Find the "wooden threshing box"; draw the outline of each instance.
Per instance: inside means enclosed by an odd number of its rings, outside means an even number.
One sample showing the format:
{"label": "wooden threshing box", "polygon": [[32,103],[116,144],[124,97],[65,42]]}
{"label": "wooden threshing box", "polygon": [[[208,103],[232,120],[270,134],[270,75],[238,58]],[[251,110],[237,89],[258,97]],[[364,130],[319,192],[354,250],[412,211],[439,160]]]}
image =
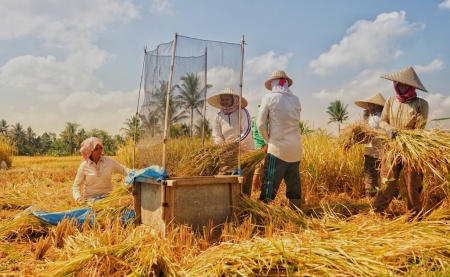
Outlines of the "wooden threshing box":
{"label": "wooden threshing box", "polygon": [[159,230],[165,234],[167,226],[172,223],[192,225],[193,230],[200,231],[212,221],[214,226],[231,221],[240,210],[239,199],[242,189],[243,177],[230,175],[225,176],[185,177],[173,178],[157,183],[155,179],[138,177],[135,184],[135,199],[136,223],[149,225]]}

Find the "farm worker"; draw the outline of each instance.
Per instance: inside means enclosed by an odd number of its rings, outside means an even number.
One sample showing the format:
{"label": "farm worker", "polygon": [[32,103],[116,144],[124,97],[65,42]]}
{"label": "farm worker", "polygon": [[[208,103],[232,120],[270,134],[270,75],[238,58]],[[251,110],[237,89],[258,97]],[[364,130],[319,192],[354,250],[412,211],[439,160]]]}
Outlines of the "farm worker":
{"label": "farm worker", "polygon": [[[380,77],[393,81],[395,96],[390,96],[386,101],[379,124],[381,129],[385,130],[388,137],[394,140],[397,130],[406,129],[424,129],[427,122],[429,109],[427,101],[417,96],[416,89],[428,92],[422,84],[416,73],[412,67],[406,68]],[[374,201],[375,212],[381,212],[385,210],[392,200],[402,169],[407,191],[407,205],[408,209],[414,212],[421,212],[422,206],[423,172],[413,167],[398,161],[391,165],[383,160],[381,167],[382,188],[379,191]]]}
{"label": "farm worker", "polygon": [[[382,144],[380,139],[376,138],[364,145],[364,175],[365,195],[373,197],[380,186],[380,172],[379,168],[381,163]],[[356,105],[364,109],[363,116],[364,114],[364,119],[371,128],[375,129],[379,129],[379,123],[384,105],[386,100],[379,92],[364,99],[355,101]]]}
{"label": "farm worker", "polygon": [[239,126],[239,96],[235,91],[228,87],[214,95],[208,98],[208,102],[211,106],[221,109],[214,117],[212,123],[212,133],[213,143],[217,145],[238,142],[239,138],[241,141],[241,145],[242,149],[247,150],[254,149],[254,144],[251,135],[251,118],[247,109],[245,108],[248,104],[247,100],[242,96],[241,111],[241,130],[238,130]]}
{"label": "farm worker", "polygon": [[[261,188],[262,179],[264,164],[264,160],[263,160],[258,164],[257,164],[253,175],[252,184],[252,191],[259,191]],[[253,138],[255,146],[255,149],[259,149],[264,148],[267,152],[267,145],[264,140],[259,134],[256,124],[256,118],[258,114],[258,112],[257,112],[252,120],[253,134]],[[259,109],[260,105],[258,105]]]}
{"label": "farm worker", "polygon": [[301,186],[299,168],[303,153],[299,122],[300,122],[301,105],[299,100],[289,88],[293,82],[283,70],[275,70],[265,83],[265,87],[270,91],[263,96],[256,120],[257,130],[268,146],[264,164],[260,200],[269,203],[275,198],[281,182],[284,179],[286,186],[286,195],[291,206],[301,207]]}
{"label": "farm worker", "polygon": [[[82,142],[80,150],[83,161],[79,167],[73,185],[73,198],[80,204],[87,200],[100,198],[112,191],[112,172],[127,176],[131,170],[113,159],[102,155],[103,147],[102,140],[96,137],[90,137]],[[82,196],[81,189],[84,184],[84,192]]]}

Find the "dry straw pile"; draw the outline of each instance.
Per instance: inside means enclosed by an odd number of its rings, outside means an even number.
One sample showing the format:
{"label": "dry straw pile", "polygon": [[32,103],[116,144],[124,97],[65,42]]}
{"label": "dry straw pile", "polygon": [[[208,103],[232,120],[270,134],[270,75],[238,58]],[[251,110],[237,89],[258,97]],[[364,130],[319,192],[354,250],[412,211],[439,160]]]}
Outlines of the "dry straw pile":
{"label": "dry straw pile", "polygon": [[[221,226],[205,226],[203,233],[194,232],[189,225],[171,225],[165,237],[146,225],[135,226],[121,221],[121,215],[133,206],[132,189],[123,186],[123,177],[114,175],[114,191],[106,198],[92,204],[96,216],[94,225],[86,224],[77,227],[72,221],[64,220],[56,227],[45,224],[23,211],[29,204],[40,210],[57,211],[79,208],[71,196],[71,187],[81,157],[59,158],[29,157],[14,157],[14,168],[0,172],[0,198],[2,202],[0,216],[0,275],[11,276],[413,276],[448,276],[450,272],[450,208],[446,200],[419,219],[406,212],[403,200],[394,200],[392,205],[401,209],[401,215],[389,214],[385,216],[373,213],[370,206],[371,200],[354,195],[362,188],[362,156],[361,146],[367,134],[360,129],[360,136],[349,142],[346,150],[338,142],[342,140],[318,131],[303,137],[304,155],[300,168],[305,204],[302,211],[290,209],[280,201],[267,205],[246,197],[242,198],[243,213],[234,220]],[[386,156],[414,163],[425,171],[427,188],[448,184],[448,137],[446,133],[434,131],[400,133],[394,141],[387,140],[382,133],[368,136],[379,136],[386,144]],[[172,145],[168,158],[171,168],[169,173],[187,176],[197,176],[215,174],[223,163],[237,164],[235,149],[207,147],[201,150],[182,140],[179,145]],[[253,151],[242,154],[241,167],[245,176],[264,156],[264,152]],[[147,159],[146,153],[159,152],[160,148],[139,150],[139,161],[160,164]],[[207,234],[214,228],[223,229],[220,238],[214,240]],[[285,197],[281,191],[279,198]]]}

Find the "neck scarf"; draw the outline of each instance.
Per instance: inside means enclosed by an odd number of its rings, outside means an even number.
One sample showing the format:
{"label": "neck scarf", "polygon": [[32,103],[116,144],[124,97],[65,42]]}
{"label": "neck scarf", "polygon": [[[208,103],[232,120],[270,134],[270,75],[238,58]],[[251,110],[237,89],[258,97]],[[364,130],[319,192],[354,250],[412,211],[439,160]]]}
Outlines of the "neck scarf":
{"label": "neck scarf", "polygon": [[239,103],[239,97],[237,96],[233,96],[233,104],[229,107],[227,107],[221,106],[221,112],[225,114],[226,115],[228,115],[232,113],[238,109]]}
{"label": "neck scarf", "polygon": [[408,93],[403,94],[403,95],[399,93],[399,91],[397,87],[398,82],[394,81],[394,88],[396,92],[396,98],[399,102],[403,103],[405,102],[409,102],[417,98],[416,88],[411,86],[407,92]]}
{"label": "neck scarf", "polygon": [[97,145],[101,145],[103,148],[103,144],[102,141],[98,138],[94,137],[90,137],[82,142],[80,150],[83,160],[87,161],[91,155],[93,151]]}
{"label": "neck scarf", "polygon": [[276,79],[272,81],[271,80],[271,85],[272,89],[271,92],[275,92],[285,94],[293,94],[291,90],[289,88],[287,80],[283,78],[279,79]]}

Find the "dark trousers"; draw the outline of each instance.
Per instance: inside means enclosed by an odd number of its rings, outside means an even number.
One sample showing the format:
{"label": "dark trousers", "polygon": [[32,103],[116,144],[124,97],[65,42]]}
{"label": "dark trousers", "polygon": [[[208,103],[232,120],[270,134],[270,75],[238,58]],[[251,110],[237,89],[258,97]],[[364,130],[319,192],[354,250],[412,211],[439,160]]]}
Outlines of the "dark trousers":
{"label": "dark trousers", "polygon": [[364,155],[364,175],[365,195],[368,196],[375,196],[376,193],[378,188],[380,188],[380,166],[381,162],[380,159],[373,157],[369,155]]}
{"label": "dark trousers", "polygon": [[265,158],[262,182],[261,190],[260,199],[261,200],[267,203],[273,200],[276,196],[280,185],[282,180],[284,179],[286,186],[286,197],[289,199],[301,199],[301,187],[299,167],[300,165],[300,161],[294,162],[286,162],[278,158],[271,154],[267,154]]}
{"label": "dark trousers", "polygon": [[409,166],[399,163],[394,164],[391,169],[383,160],[381,167],[381,178],[385,181],[381,183],[381,188],[376,197],[373,204],[377,211],[384,211],[389,205],[392,200],[397,187],[401,171],[403,170],[403,177],[406,185],[407,193],[407,205],[408,209],[419,213],[422,209],[423,194],[422,196],[423,182],[423,173],[420,171]]}

